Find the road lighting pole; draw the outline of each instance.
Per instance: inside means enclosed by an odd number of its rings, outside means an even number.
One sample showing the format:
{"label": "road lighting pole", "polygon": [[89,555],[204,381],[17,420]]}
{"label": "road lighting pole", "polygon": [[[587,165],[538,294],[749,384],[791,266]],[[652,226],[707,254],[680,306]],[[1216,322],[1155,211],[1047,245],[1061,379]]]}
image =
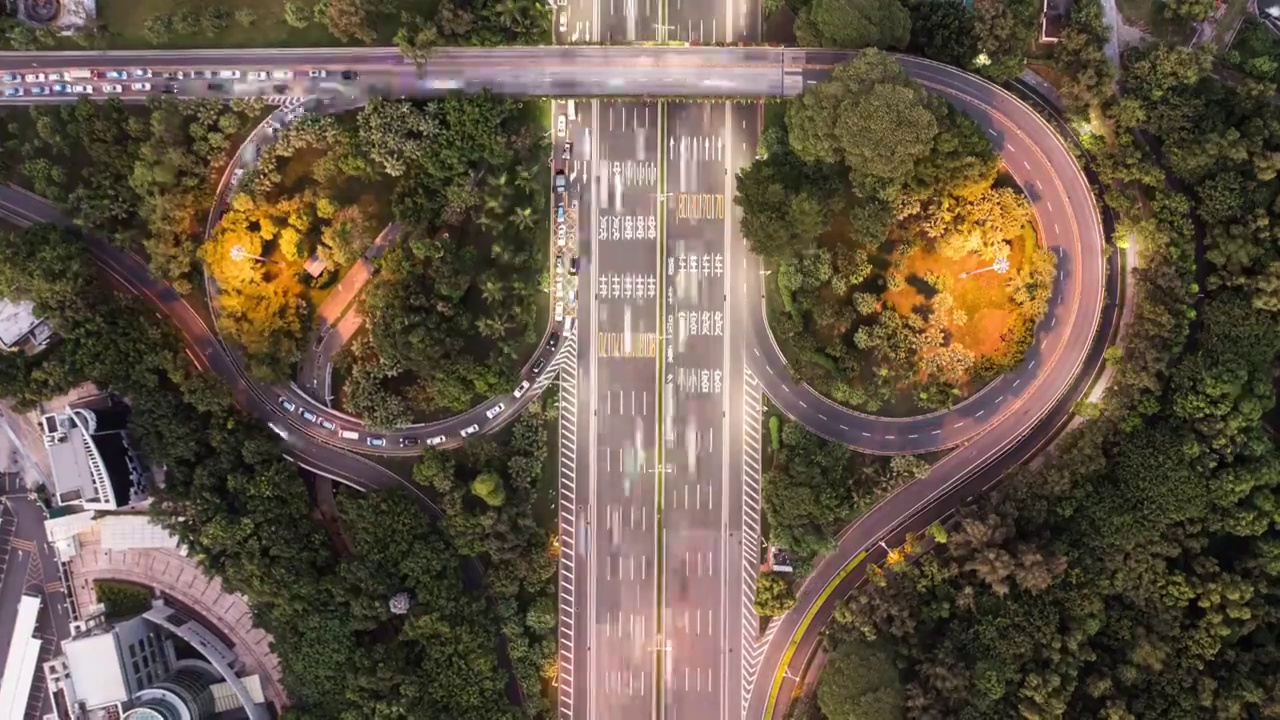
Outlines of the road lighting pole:
{"label": "road lighting pole", "polygon": [[999,274],[1005,274],[1010,268],[1010,263],[1007,257],[1001,257],[996,259],[994,263],[990,266],[973,270],[962,273],[958,276],[962,278],[988,271],[994,271]]}
{"label": "road lighting pole", "polygon": [[254,254],[248,253],[242,245],[236,244],[230,250],[230,255],[232,259],[238,262],[250,259],[256,260],[268,264],[272,264],[283,265],[283,263],[272,261],[267,258]]}

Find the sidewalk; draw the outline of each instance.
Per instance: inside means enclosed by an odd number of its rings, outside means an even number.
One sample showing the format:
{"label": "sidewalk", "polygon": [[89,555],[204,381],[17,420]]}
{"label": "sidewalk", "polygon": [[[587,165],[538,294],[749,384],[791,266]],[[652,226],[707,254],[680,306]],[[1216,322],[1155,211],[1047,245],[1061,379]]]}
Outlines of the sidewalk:
{"label": "sidewalk", "polygon": [[380,233],[361,259],[356,262],[339,281],[335,290],[328,295],[317,310],[315,327],[306,354],[299,363],[298,384],[300,389],[326,405],[330,405],[328,369],[333,357],[359,328],[363,321],[353,303],[372,277],[374,270],[373,260],[381,256],[393,241],[397,239],[402,229],[398,223],[393,222]]}

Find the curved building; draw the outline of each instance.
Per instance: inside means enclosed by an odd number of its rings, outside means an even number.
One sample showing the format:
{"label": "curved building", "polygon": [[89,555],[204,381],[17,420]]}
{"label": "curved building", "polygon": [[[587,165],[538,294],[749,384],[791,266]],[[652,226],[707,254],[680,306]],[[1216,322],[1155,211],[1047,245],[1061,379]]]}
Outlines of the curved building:
{"label": "curved building", "polygon": [[212,687],[223,680],[212,667],[197,661],[183,661],[175,671],[161,681],[135,694],[133,698],[134,708],[122,715],[122,720],[206,720],[216,713]]}

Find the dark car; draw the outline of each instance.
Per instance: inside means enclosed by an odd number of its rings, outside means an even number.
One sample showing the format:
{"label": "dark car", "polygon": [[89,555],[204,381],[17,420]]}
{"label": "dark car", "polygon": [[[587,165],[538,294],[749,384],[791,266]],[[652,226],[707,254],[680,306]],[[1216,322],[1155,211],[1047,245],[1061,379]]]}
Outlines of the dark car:
{"label": "dark car", "polygon": [[350,70],[346,70],[341,73],[341,80],[354,80],[359,78],[359,73],[356,71]]}
{"label": "dark car", "polygon": [[212,91],[220,92],[225,90],[225,84],[219,83],[213,82],[215,83],[207,83],[207,90]]}
{"label": "dark car", "polygon": [[531,369],[532,374],[536,375],[540,373],[544,368],[546,364],[545,359],[539,358],[533,365]]}
{"label": "dark car", "polygon": [[289,88],[289,84],[276,84],[272,86],[275,93],[279,94],[283,94],[288,92]]}
{"label": "dark car", "polygon": [[576,275],[578,272],[579,263],[579,259],[576,255],[570,258],[569,264],[569,268],[570,274]]}
{"label": "dark car", "polygon": [[416,446],[420,444],[420,439],[416,437],[405,437],[400,439],[400,444],[402,447],[411,446]]}
{"label": "dark car", "polygon": [[557,346],[561,335],[557,332],[552,332],[549,336],[547,346],[553,349]]}
{"label": "dark car", "polygon": [[170,94],[174,94],[178,92],[178,87],[174,84],[167,84],[161,89],[162,93]]}

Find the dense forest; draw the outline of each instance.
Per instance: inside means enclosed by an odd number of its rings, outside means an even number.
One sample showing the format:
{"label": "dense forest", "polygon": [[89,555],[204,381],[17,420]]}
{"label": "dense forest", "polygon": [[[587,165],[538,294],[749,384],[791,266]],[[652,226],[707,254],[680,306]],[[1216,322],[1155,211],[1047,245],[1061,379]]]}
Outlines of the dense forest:
{"label": "dense forest", "polygon": [[[300,717],[443,717],[488,720],[526,716],[508,702],[511,667],[520,681],[530,710],[539,709],[539,675],[545,672],[555,608],[550,583],[555,564],[547,543],[528,522],[528,488],[540,474],[546,447],[544,411],[523,415],[507,437],[469,448],[459,466],[480,468],[509,493],[509,510],[486,513],[461,509],[446,485],[430,482],[448,513],[447,523],[436,523],[410,496],[395,490],[336,496],[337,519],[322,520],[324,501],[310,497],[296,467],[282,457],[278,439],[235,408],[217,378],[192,367],[177,336],[134,297],[110,292],[99,278],[86,239],[77,232],[45,225],[0,234],[0,293],[9,298],[32,300],[63,337],[56,346],[34,357],[0,354],[0,393],[28,405],[88,380],[131,400],[131,429],[151,465],[166,468],[155,511],[178,535],[204,567],[249,599],[259,625],[272,634],[294,712]],[[393,594],[409,591],[413,602],[408,615],[393,615],[387,603]]]}
{"label": "dense forest", "polygon": [[[1251,37],[1225,60],[1241,72],[1214,74],[1213,52],[1156,44],[1126,51],[1120,84],[1100,49],[1107,32],[1096,2],[1079,2],[1052,60],[1064,80],[1059,88],[1100,180],[1100,193],[1118,216],[1117,239],[1135,242],[1142,262],[1135,274],[1137,304],[1125,347],[1107,355],[1115,374],[1095,418],[1061,440],[1047,464],[1015,471],[997,492],[963,509],[932,537],[932,552],[899,558],[840,606],[826,640],[831,654],[817,693],[817,707],[802,708],[798,716],[835,720],[913,718],[1103,717],[1108,718],[1256,718],[1280,715],[1280,658],[1274,646],[1280,627],[1280,516],[1280,462],[1270,430],[1275,406],[1274,369],[1280,345],[1280,252],[1274,228],[1280,189],[1280,135],[1269,46]],[[934,24],[911,29],[913,47],[961,46],[972,29],[942,37]]]}
{"label": "dense forest", "polygon": [[260,101],[240,100],[228,103],[211,100],[154,99],[142,106],[124,104],[117,99],[33,106],[6,110],[0,136],[0,160],[3,174],[59,205],[77,223],[104,233],[120,246],[140,249],[148,259],[152,272],[184,293],[190,292],[199,240],[212,202],[216,173],[224,166],[229,152],[266,112]]}
{"label": "dense forest", "polygon": [[[837,400],[863,410],[896,413],[944,407],[1020,361],[1032,338],[1035,322],[1045,314],[1054,274],[1054,256],[1036,241],[1026,198],[998,173],[998,162],[988,140],[972,120],[912,82],[890,55],[869,51],[836,68],[832,78],[788,102],[784,119],[764,132],[760,158],[740,174],[736,202],[745,210],[741,228],[751,247],[776,268],[776,301],[770,303],[771,329],[790,356],[794,374]],[[982,271],[1003,261],[1010,267],[1006,274]]]}

